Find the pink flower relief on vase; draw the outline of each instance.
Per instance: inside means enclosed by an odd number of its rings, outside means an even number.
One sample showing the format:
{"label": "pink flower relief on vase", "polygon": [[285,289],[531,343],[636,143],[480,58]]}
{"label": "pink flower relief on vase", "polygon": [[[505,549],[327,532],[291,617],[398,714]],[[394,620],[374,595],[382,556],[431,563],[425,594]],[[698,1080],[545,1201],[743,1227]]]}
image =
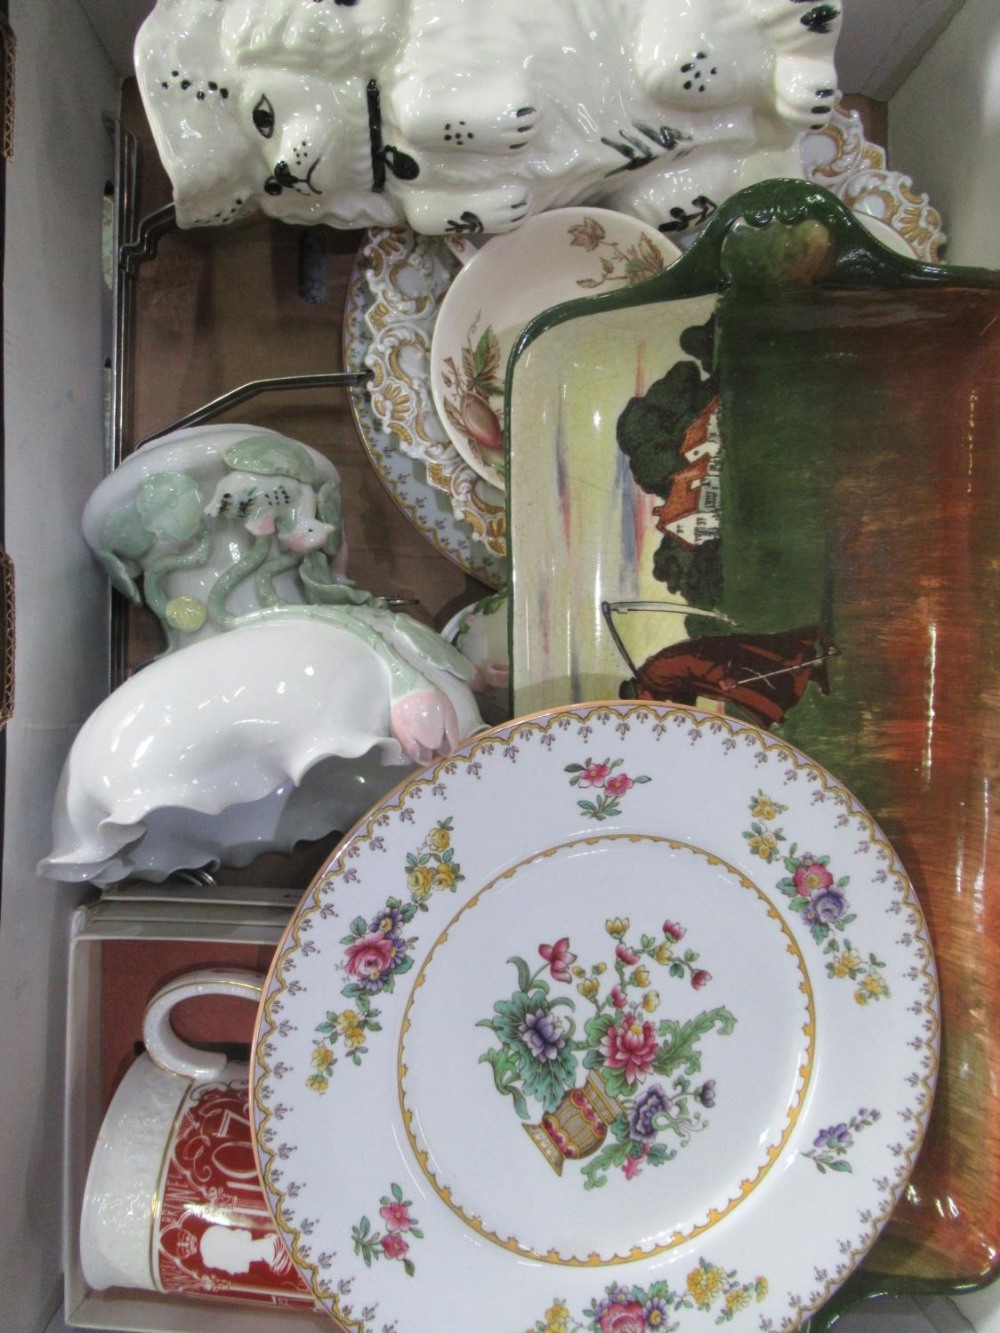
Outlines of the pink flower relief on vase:
{"label": "pink flower relief on vase", "polygon": [[448,696],[436,688],[413,690],[393,702],[390,711],[390,723],[393,735],[400,745],[405,755],[417,764],[426,764],[438,756],[443,757],[452,752],[460,741],[460,726],[454,705]]}
{"label": "pink flower relief on vase", "polygon": [[622,1070],[625,1082],[631,1084],[650,1071],[658,1048],[655,1025],[650,1021],[640,1021],[632,1011],[625,1011],[622,1016],[621,1026],[610,1026],[605,1033],[605,1061],[609,1068]]}
{"label": "pink flower relief on vase", "polygon": [[568,937],[563,937],[553,945],[541,944],[538,949],[540,956],[548,962],[551,975],[555,981],[566,983],[572,980],[571,964],[576,961],[576,955],[570,952],[568,947],[569,943]]}
{"label": "pink flower relief on vase", "polygon": [[596,792],[595,799],[579,800],[577,804],[587,817],[599,821],[619,816],[621,812],[619,800],[637,785],[647,783],[652,780],[646,775],[632,777],[624,773],[615,772],[625,761],[621,758],[596,761],[589,757],[584,762],[566,765],[564,771],[571,774],[570,785],[592,789]]}

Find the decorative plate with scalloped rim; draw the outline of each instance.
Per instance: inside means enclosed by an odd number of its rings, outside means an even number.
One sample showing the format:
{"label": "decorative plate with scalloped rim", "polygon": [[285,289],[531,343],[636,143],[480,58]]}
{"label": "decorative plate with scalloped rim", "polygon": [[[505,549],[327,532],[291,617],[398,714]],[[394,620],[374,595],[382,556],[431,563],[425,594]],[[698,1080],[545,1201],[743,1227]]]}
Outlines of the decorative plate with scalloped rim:
{"label": "decorative plate with scalloped rim", "polygon": [[923,918],[906,875],[874,821],[836,780],[792,747],[749,725],[695,710],[625,703],[564,708],[497,728],[388,795],[342,845],[304,898],[276,955],[258,1021],[253,1078],[257,1156],[274,1217],[315,1296],[350,1330],[428,1333],[471,1327],[486,1333],[629,1333],[730,1323],[748,1330],[792,1329],[828,1298],[870,1248],[906,1182],[926,1129],[937,1068],[939,1029],[935,970]]}

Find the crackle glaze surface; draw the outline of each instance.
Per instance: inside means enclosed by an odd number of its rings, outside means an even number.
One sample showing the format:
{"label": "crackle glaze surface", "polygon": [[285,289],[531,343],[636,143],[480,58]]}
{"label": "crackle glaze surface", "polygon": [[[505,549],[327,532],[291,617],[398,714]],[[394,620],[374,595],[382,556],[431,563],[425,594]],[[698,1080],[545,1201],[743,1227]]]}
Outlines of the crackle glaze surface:
{"label": "crackle glaze surface", "polygon": [[508,1333],[706,1326],[729,1319],[745,1328],[791,1329],[831,1295],[873,1243],[908,1178],[924,1134],[936,1076],[939,1030],[934,964],[920,909],[896,855],[868,814],[834,778],[785,743],[734,720],[658,704],[568,707],[496,728],[378,803],[312,885],[278,949],[259,1016],[252,1079],[258,1157],[273,1215],[314,1294],[350,1329],[430,1333],[444,1325]]}

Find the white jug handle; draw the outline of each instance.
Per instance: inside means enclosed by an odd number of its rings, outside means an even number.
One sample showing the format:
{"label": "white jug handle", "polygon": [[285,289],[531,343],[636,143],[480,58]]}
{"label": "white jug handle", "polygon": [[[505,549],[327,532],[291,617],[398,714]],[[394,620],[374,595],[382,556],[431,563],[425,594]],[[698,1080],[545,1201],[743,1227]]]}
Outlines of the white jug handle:
{"label": "white jug handle", "polygon": [[225,995],[259,1002],[264,988],[264,976],[249,970],[212,968],[189,972],[176,978],[156,993],[146,1008],[143,1024],[143,1037],[147,1053],[152,1061],[167,1072],[191,1079],[204,1080],[220,1077],[227,1062],[224,1054],[197,1049],[180,1039],[171,1027],[170,1014],[175,1005],[185,999],[207,995]]}

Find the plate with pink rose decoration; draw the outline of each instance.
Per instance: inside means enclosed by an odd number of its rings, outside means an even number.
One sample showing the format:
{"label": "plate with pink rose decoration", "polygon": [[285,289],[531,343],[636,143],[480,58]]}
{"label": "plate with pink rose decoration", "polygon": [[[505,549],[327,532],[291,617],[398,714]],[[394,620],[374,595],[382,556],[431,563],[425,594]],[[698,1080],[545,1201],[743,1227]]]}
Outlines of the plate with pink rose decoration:
{"label": "plate with pink rose decoration", "polygon": [[484,733],[385,796],[343,842],[303,898],[276,953],[258,1017],[252,1082],[256,1153],[272,1215],[313,1295],[351,1333],[440,1333],[441,1328],[475,1328],[483,1333],[639,1333],[659,1329],[793,1329],[822,1307],[865,1257],[906,1185],[927,1127],[938,1064],[940,1025],[935,967],[923,916],[906,873],[874,820],[835,778],[788,744],[753,726],[701,710],[627,702],[575,705],[516,720]]}

